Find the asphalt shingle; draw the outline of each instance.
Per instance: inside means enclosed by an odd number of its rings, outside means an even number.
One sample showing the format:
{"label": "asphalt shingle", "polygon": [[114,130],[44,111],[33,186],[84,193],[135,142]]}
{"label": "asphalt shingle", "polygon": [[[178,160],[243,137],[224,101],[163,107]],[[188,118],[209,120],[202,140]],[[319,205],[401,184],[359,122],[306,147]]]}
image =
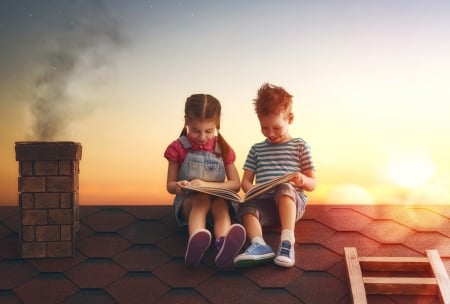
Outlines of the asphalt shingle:
{"label": "asphalt shingle", "polygon": [[[286,269],[271,264],[245,269],[219,269],[214,265],[215,249],[211,246],[198,268],[191,268],[184,265],[184,253],[187,242],[187,231],[176,226],[171,206],[80,206],[80,230],[77,235],[75,256],[71,258],[41,259],[22,259],[19,254],[18,233],[20,226],[19,208],[14,206],[0,206],[0,303],[238,303],[315,303],[338,304],[351,303],[343,247],[356,247],[360,256],[425,256],[425,249],[437,249],[446,268],[450,273],[450,214],[448,206],[356,205],[309,205],[304,216],[296,225],[296,262],[294,267]],[[408,296],[368,295],[369,303],[440,303],[436,296]],[[279,229],[273,227],[265,231],[266,241],[276,249],[279,236]]]}

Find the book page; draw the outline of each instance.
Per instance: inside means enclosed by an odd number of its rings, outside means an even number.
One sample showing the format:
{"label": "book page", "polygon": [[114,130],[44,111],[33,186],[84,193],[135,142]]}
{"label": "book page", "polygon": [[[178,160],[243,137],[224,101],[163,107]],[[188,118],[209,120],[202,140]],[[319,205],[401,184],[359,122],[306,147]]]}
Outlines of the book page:
{"label": "book page", "polygon": [[272,189],[276,186],[282,183],[289,182],[292,178],[296,176],[297,172],[293,172],[281,176],[274,179],[266,182],[264,183],[258,184],[247,192],[244,197],[245,201],[255,198],[260,195]]}
{"label": "book page", "polygon": [[204,193],[223,198],[229,200],[237,202],[242,202],[242,200],[238,193],[237,193],[232,190],[222,188],[208,187],[202,187],[194,186],[190,185],[192,186],[183,186],[183,189]]}
{"label": "book page", "polygon": [[183,189],[204,193],[223,198],[234,202],[243,203],[248,200],[253,199],[262,194],[272,189],[276,186],[282,183],[289,182],[295,175],[296,177],[297,172],[292,172],[294,173],[289,173],[264,183],[258,184],[256,185],[245,194],[244,198],[241,198],[238,193],[232,190],[222,188],[194,186],[190,185],[183,186]]}

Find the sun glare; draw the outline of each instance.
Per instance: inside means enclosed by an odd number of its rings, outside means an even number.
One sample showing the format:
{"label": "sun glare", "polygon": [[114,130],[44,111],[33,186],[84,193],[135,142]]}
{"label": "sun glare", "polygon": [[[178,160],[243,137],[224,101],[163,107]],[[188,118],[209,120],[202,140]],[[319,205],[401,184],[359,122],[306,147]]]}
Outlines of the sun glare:
{"label": "sun glare", "polygon": [[355,184],[341,184],[332,188],[329,192],[324,202],[327,204],[373,204],[374,200],[368,191],[363,187],[359,185]]}
{"label": "sun glare", "polygon": [[431,179],[435,172],[435,166],[429,154],[423,151],[405,151],[392,154],[388,161],[388,170],[390,178],[397,184],[404,187],[417,187],[422,186]]}

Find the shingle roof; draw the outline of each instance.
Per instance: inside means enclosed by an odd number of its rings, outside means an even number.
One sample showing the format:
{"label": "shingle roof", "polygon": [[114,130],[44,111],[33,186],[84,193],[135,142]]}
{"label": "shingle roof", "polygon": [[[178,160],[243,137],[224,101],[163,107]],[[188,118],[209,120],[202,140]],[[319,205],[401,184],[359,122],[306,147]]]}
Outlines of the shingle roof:
{"label": "shingle roof", "polygon": [[[214,261],[215,253],[212,247],[207,251],[201,265],[195,269],[184,266],[184,252],[187,241],[186,229],[177,227],[170,206],[124,206],[80,206],[81,228],[76,241],[76,255],[72,258],[46,259],[21,259],[18,252],[19,208],[11,206],[0,207],[0,303],[219,303],[315,303],[338,304],[352,303],[347,280],[344,247],[356,247],[360,256],[425,256],[425,249],[437,249],[446,268],[450,273],[450,208],[444,205],[436,206],[380,205],[310,205],[296,227],[296,265],[286,269],[270,264],[253,268],[221,270],[216,268]],[[440,303],[435,296],[395,296],[369,295],[369,303]],[[276,227],[265,231],[266,241],[276,249],[280,234]]]}

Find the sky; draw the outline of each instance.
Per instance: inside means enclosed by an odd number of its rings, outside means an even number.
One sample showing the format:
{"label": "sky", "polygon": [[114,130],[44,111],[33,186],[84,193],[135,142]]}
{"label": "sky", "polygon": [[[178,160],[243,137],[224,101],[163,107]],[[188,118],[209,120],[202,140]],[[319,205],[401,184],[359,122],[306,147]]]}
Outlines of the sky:
{"label": "sky", "polygon": [[252,103],[258,88],[265,82],[281,86],[294,96],[294,121],[290,128],[291,136],[304,138],[311,147],[319,186],[309,194],[310,203],[327,204],[448,204],[450,200],[450,124],[450,2],[445,0],[414,1],[398,0],[362,1],[343,0],[291,1],[223,1],[203,0],[181,1],[134,1],[0,0],[0,205],[17,204],[18,163],[15,159],[14,145],[18,141],[73,141],[82,143],[83,153],[80,163],[80,204],[171,204],[172,196],[165,191],[167,160],[162,156],[168,144],[177,138],[183,126],[183,110],[186,97],[196,93],[209,93],[222,102],[221,132],[237,153],[236,165],[242,177],[242,165],[252,144],[263,140]]}

